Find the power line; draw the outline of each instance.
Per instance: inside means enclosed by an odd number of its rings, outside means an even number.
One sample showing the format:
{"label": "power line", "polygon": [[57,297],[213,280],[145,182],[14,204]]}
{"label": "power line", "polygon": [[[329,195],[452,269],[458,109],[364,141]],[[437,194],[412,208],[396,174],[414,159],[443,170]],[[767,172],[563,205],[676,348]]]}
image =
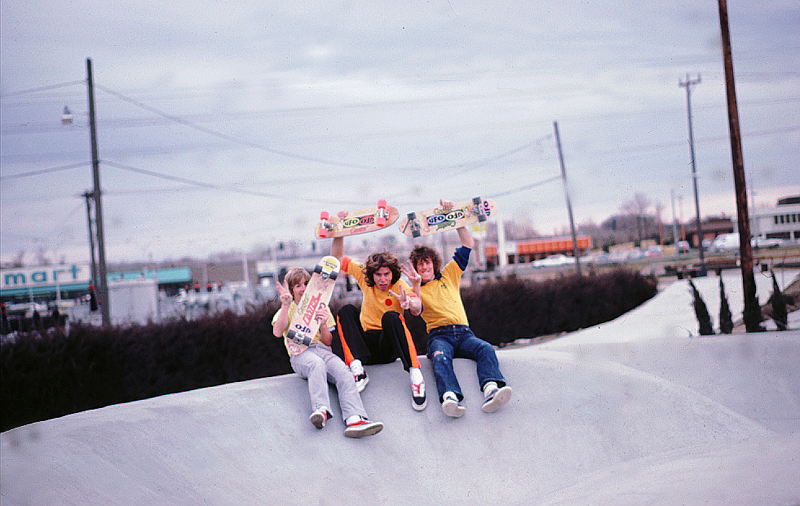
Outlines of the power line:
{"label": "power line", "polygon": [[85,81],[81,80],[73,81],[52,85],[35,88],[8,93],[0,96],[2,98],[38,93],[44,91],[48,91],[78,84],[85,84]]}
{"label": "power line", "polygon": [[83,162],[81,163],[45,169],[23,173],[3,176],[0,176],[0,181],[4,180],[8,180],[17,179],[58,172],[61,171],[74,169],[91,165],[91,162]]}
{"label": "power line", "polygon": [[268,146],[237,138],[199,125],[177,116],[166,113],[136,100],[123,95],[100,85],[94,85],[99,89],[131,104],[180,124],[196,130],[228,141],[290,158],[333,166],[362,169],[367,170],[373,170],[374,167],[367,165],[355,164],[322,159],[308,156],[300,155],[268,147]]}

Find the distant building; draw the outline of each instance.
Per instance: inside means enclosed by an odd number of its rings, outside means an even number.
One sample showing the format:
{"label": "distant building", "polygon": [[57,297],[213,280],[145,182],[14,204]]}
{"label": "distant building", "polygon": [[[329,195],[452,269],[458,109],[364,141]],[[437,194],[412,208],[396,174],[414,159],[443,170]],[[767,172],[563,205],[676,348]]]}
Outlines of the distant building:
{"label": "distant building", "polygon": [[[719,235],[733,232],[735,228],[735,224],[730,217],[709,217],[702,221],[703,240],[713,241]],[[697,235],[697,223],[693,220],[683,225],[686,235],[686,239],[693,248],[698,248],[701,242]]]}
{"label": "distant building", "polygon": [[754,236],[762,235],[768,238],[798,241],[800,241],[800,196],[791,196],[779,199],[775,207],[761,208],[755,209],[750,211],[751,227],[751,234]]}
{"label": "distant building", "polygon": [[[87,264],[66,264],[5,269],[0,270],[0,298],[3,302],[48,301],[61,298],[68,299],[78,297],[88,293],[91,277],[91,266]],[[156,279],[159,288],[169,294],[177,293],[177,290],[191,281],[191,272],[189,266],[163,269],[147,269],[127,272],[109,273],[107,277],[109,283],[121,280]]]}

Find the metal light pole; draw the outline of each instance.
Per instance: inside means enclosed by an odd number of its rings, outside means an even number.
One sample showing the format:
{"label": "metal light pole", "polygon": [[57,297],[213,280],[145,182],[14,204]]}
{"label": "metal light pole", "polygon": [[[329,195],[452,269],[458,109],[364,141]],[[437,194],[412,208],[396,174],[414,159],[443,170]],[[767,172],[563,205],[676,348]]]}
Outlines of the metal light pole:
{"label": "metal light pole", "polygon": [[94,187],[93,194],[95,202],[95,222],[98,248],[99,284],[101,303],[102,326],[110,326],[110,306],[107,275],[102,206],[98,151],[96,130],[92,67],[91,59],[87,58],[87,73],[90,131]]}
{"label": "metal light pole", "polygon": [[573,245],[573,254],[575,258],[576,270],[577,275],[581,276],[581,269],[579,255],[579,250],[577,242],[577,238],[572,209],[567,184],[566,174],[557,122],[554,120],[554,127],[557,146],[562,176],[562,182],[564,189],[570,223]]}
{"label": "metal light pole", "polygon": [[692,170],[693,185],[696,208],[696,223],[699,245],[699,257],[700,267],[699,276],[706,276],[706,267],[704,259],[703,239],[697,182],[697,177],[693,137],[691,106],[691,87],[702,82],[699,73],[696,80],[690,80],[688,73],[685,81],[679,81],[679,87],[686,87],[687,101],[688,129]]}

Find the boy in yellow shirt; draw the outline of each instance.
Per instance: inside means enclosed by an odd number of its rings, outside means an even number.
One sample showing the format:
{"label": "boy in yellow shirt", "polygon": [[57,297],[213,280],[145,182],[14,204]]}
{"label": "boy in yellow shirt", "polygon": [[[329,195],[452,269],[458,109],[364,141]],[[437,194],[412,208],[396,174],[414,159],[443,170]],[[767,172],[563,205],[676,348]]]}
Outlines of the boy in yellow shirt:
{"label": "boy in yellow shirt", "polygon": [[[363,295],[361,310],[348,303],[339,310],[337,320],[343,357],[352,372],[360,391],[367,385],[368,377],[362,365],[390,363],[400,357],[404,370],[409,372],[412,394],[412,409],[423,411],[427,403],[425,384],[413,339],[405,323],[403,313],[406,308],[419,314],[420,301],[417,295],[406,282],[400,279],[401,272],[399,259],[386,252],[371,254],[365,264],[359,263],[344,255],[342,237],[333,238],[330,253],[341,261],[341,270],[354,277]],[[341,218],[347,213],[340,213]],[[333,348],[338,352],[338,347]]]}
{"label": "boy in yellow shirt", "polygon": [[[510,400],[512,392],[500,371],[496,354],[491,344],[475,336],[470,328],[460,294],[460,279],[467,266],[474,242],[470,233],[464,226],[456,229],[463,245],[455,250],[453,259],[441,269],[442,262],[437,252],[428,246],[416,246],[412,252],[407,267],[401,267],[422,301],[421,317],[425,320],[428,332],[427,355],[433,366],[438,392],[443,411],[449,416],[459,418],[465,413],[464,398],[453,367],[453,358],[468,358],[476,361],[479,383],[484,394],[483,411],[489,413],[494,412]],[[454,205],[449,201],[441,201],[442,208],[449,209]]]}

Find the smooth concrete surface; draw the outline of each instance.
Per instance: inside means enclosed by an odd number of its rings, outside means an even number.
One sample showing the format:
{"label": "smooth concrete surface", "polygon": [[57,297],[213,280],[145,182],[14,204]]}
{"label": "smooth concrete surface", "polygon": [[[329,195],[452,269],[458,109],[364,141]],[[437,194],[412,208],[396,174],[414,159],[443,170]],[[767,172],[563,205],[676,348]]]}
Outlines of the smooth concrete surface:
{"label": "smooth concrete surface", "polygon": [[[509,404],[492,414],[483,413],[474,362],[456,359],[456,370],[466,396],[467,414],[461,419],[449,419],[440,409],[429,362],[421,359],[430,397],[426,411],[412,411],[408,376],[398,363],[366,367],[371,381],[362,395],[371,417],[386,424],[382,433],[360,440],[346,438],[335,401],[335,416],[322,431],[312,427],[306,383],[295,375],[259,379],[104,408],[37,423],[1,434],[0,505],[37,505],[453,505],[490,504],[521,505],[659,504],[800,505],[800,330],[699,338],[687,282],[675,281],[648,303],[612,322],[537,345],[498,350],[501,368],[515,392]],[[695,279],[716,323],[718,310],[718,278]],[[759,275],[759,298],[765,303],[772,285]],[[741,297],[728,293],[734,316],[741,315]],[[742,290],[736,274],[725,277],[728,291]],[[799,329],[797,313],[789,326]]]}

